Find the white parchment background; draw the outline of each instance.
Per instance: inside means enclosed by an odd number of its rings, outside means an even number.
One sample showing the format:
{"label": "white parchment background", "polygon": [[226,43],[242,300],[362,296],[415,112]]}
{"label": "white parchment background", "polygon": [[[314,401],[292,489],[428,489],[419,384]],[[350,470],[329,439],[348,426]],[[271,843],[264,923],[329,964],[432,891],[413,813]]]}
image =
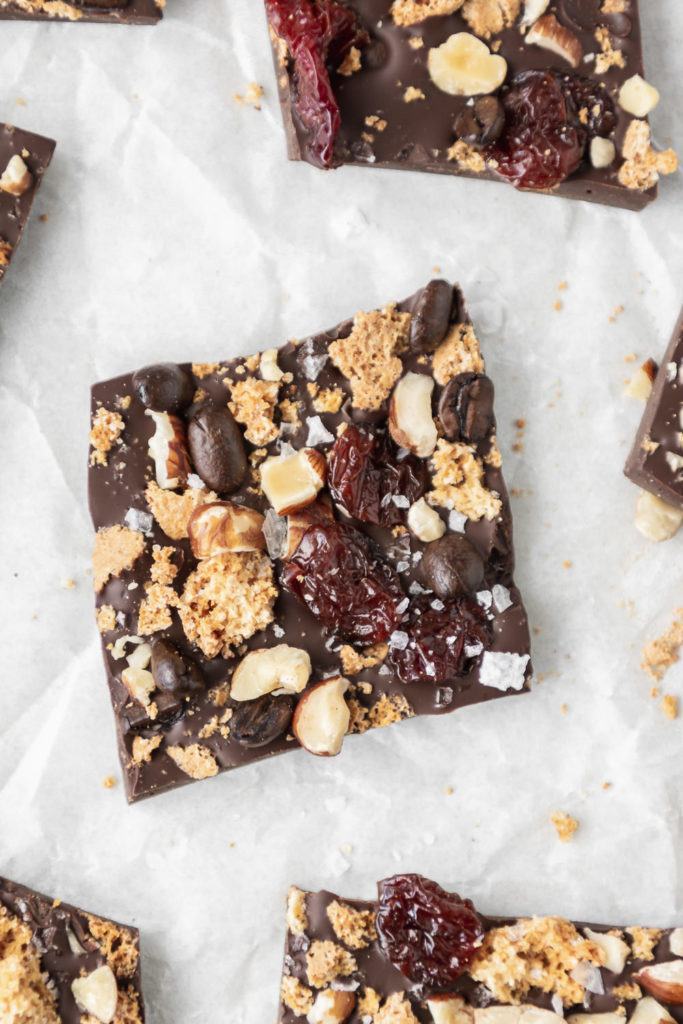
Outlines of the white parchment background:
{"label": "white parchment background", "polygon": [[[639,666],[639,651],[683,601],[683,537],[652,547],[631,526],[636,490],[620,473],[642,406],[622,395],[628,354],[661,356],[683,299],[683,175],[663,181],[659,201],[641,215],[515,193],[510,187],[367,168],[328,173],[286,161],[261,0],[171,0],[157,29],[0,22],[0,119],[55,137],[59,144],[26,234],[0,295],[1,624],[0,701],[0,873],[141,928],[145,988],[151,1024],[262,1024],[275,1018],[283,934],[283,897],[290,882],[371,898],[375,880],[398,870],[417,870],[457,887],[486,911],[557,914],[626,923],[683,923],[682,718],[672,723],[662,713]],[[120,772],[87,571],[92,540],[85,495],[89,384],[157,359],[220,359],[272,346],[416,290],[436,268],[464,287],[496,387],[500,439],[516,522],[518,578],[534,628],[534,662],[542,680],[530,695],[476,707],[439,720],[420,719],[348,741],[342,757],[326,761],[298,752],[128,808],[120,784],[108,791],[101,780]],[[663,97],[652,121],[658,144],[683,143],[683,0],[642,0],[646,64]],[[560,844],[548,816],[559,808],[577,817],[581,827],[571,845]],[[231,98],[253,79],[266,87],[261,112],[239,106]],[[669,671],[664,689],[683,698],[682,664]],[[513,451],[516,417],[528,420],[521,454]]]}

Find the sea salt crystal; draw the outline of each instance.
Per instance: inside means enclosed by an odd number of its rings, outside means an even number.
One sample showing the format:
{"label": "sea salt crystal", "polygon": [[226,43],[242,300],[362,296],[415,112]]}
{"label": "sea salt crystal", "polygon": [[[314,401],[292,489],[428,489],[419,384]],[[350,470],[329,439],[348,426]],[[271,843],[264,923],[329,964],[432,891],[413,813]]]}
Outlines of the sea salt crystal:
{"label": "sea salt crystal", "polygon": [[205,488],[204,482],[202,480],[198,475],[194,473],[190,473],[187,479],[187,483],[190,488],[201,490]]}
{"label": "sea salt crystal", "polygon": [[147,533],[152,530],[153,524],[153,517],[151,513],[130,507],[124,518],[124,523],[129,529],[139,531],[143,533]]}
{"label": "sea salt crystal", "polygon": [[405,495],[397,494],[392,496],[392,500],[396,507],[401,508],[408,508],[410,504],[408,499]]}
{"label": "sea salt crystal", "polygon": [[302,365],[306,378],[310,381],[316,381],[328,358],[327,354],[314,355],[310,354],[306,354],[302,360]]}
{"label": "sea salt crystal", "polygon": [[494,606],[498,612],[502,612],[513,605],[510,595],[510,591],[505,587],[499,584],[495,584],[492,589],[492,597]]}
{"label": "sea salt crystal", "polygon": [[455,510],[449,511],[448,523],[449,529],[455,532],[464,532],[467,520],[466,516]]}
{"label": "sea salt crystal", "polygon": [[490,609],[493,600],[492,593],[489,591],[484,590],[476,593],[475,597],[480,606],[486,609]]}
{"label": "sea salt crystal", "polygon": [[483,650],[483,645],[480,643],[474,643],[476,644],[465,645],[464,650],[466,657],[471,658],[477,657]]}
{"label": "sea salt crystal", "polygon": [[327,430],[319,416],[307,417],[308,432],[307,445],[312,446],[320,444],[329,443],[334,441],[334,435]]}
{"label": "sea salt crystal", "polygon": [[409,636],[405,631],[396,630],[389,636],[389,647],[392,649],[404,650],[407,646],[409,641]]}
{"label": "sea salt crystal", "polygon": [[525,680],[524,673],[529,660],[529,654],[522,655],[512,652],[505,652],[485,651],[480,665],[479,682],[483,685],[490,686],[502,691],[523,689]]}

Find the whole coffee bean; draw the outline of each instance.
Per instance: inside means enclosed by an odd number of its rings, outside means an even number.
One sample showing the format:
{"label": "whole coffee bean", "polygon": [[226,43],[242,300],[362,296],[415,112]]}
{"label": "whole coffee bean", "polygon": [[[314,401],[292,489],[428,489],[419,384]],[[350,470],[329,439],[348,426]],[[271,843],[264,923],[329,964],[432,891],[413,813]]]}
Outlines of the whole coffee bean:
{"label": "whole coffee bean", "polygon": [[205,687],[205,681],[202,672],[194,659],[186,655],[181,655],[175,646],[163,638],[154,639],[152,644],[151,671],[156,685],[160,690],[177,695],[190,696],[203,691]]}
{"label": "whole coffee bean", "polygon": [[[168,692],[162,692],[154,696],[152,704],[145,706],[132,702],[131,706],[125,708],[124,713],[129,724],[132,729],[137,729],[161,727],[166,728],[173,724],[183,716],[185,708],[185,703],[182,696]],[[153,706],[156,710],[154,719],[150,717],[150,711]]]}
{"label": "whole coffee bean", "polygon": [[475,592],[484,581],[484,563],[482,557],[470,542],[462,534],[448,534],[436,541],[429,543],[425,548],[421,562],[422,575],[426,583],[440,599],[445,600]]}
{"label": "whole coffee bean", "polygon": [[158,412],[177,413],[187,407],[192,401],[194,390],[192,378],[175,363],[158,363],[143,368],[133,373],[133,383],[144,406]]}
{"label": "whole coffee bean", "polygon": [[502,104],[495,96],[486,95],[478,97],[472,106],[466,106],[456,119],[454,127],[455,133],[458,138],[469,145],[483,147],[493,142],[500,137],[505,126],[505,116]]}
{"label": "whole coffee bean", "polygon": [[266,694],[251,701],[240,703],[233,713],[230,723],[230,736],[245,747],[257,747],[265,745],[284,733],[289,726],[293,715],[295,701],[292,696],[281,696],[275,697],[271,694]]}
{"label": "whole coffee bean", "polygon": [[459,375],[451,379],[443,390],[439,403],[439,417],[446,438],[450,441],[465,441],[469,443],[479,443],[487,437],[493,426],[494,387],[491,380],[483,375],[469,373]]}
{"label": "whole coffee bean", "polygon": [[422,290],[413,313],[410,329],[409,344],[414,352],[425,353],[434,351],[443,340],[448,330],[453,299],[453,288],[448,282],[441,280],[433,280]]}
{"label": "whole coffee bean", "polygon": [[228,493],[237,489],[245,478],[248,469],[242,433],[228,408],[208,405],[200,408],[191,419],[188,428],[188,442],[192,462],[197,473],[207,486],[220,493]]}

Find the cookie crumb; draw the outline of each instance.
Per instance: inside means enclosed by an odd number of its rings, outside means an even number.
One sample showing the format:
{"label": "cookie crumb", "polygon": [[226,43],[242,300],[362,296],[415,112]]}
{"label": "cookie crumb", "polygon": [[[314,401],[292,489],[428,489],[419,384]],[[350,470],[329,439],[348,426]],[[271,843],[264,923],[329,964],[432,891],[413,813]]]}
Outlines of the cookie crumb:
{"label": "cookie crumb", "polygon": [[564,812],[556,811],[551,814],[550,818],[557,831],[558,838],[565,843],[571,842],[574,834],[579,826],[579,822]]}
{"label": "cookie crumb", "polygon": [[259,101],[264,95],[264,91],[261,85],[255,82],[249,82],[246,87],[243,95],[236,93],[233,94],[233,101],[240,105],[245,106],[249,105],[260,112],[261,108]]}
{"label": "cookie crumb", "polygon": [[679,650],[683,640],[683,608],[679,608],[674,613],[676,617],[670,624],[663,634],[648,643],[642,651],[640,667],[652,678],[655,683],[659,682],[666,672],[668,668],[679,660]]}
{"label": "cookie crumb", "polygon": [[674,696],[669,694],[665,694],[662,699],[661,705],[661,709],[670,720],[678,718],[678,713],[677,698]]}
{"label": "cookie crumb", "polygon": [[116,783],[115,777],[111,775],[103,779],[103,787],[107,789],[111,789],[115,787]]}

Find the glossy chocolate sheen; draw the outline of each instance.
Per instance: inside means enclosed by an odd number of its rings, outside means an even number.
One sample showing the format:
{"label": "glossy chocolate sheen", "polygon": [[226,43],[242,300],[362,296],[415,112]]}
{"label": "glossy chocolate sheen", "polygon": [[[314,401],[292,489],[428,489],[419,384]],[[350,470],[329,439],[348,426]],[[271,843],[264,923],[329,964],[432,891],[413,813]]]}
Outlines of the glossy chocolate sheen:
{"label": "glossy chocolate sheen", "polygon": [[[467,97],[451,96],[437,88],[430,78],[427,65],[428,52],[456,33],[473,31],[460,13],[430,17],[408,28],[395,25],[390,14],[391,0],[346,0],[371,35],[370,49],[361,58],[361,69],[347,77],[331,72],[331,81],[341,114],[341,127],[334,154],[341,164],[425,171],[500,181],[492,171],[476,173],[460,168],[447,158],[447,151],[456,140],[452,125],[467,103]],[[624,50],[625,68],[613,67],[601,76],[595,75],[593,62],[585,62],[574,70],[567,61],[545,49],[527,44],[516,25],[487,41],[501,44],[497,51],[508,63],[508,77],[526,69],[554,69],[561,73],[575,71],[605,85],[613,97],[624,81],[635,74],[644,75],[637,0],[629,0],[629,34],[611,37],[614,46]],[[643,193],[623,186],[617,181],[618,158],[613,167],[598,171],[585,158],[578,170],[549,193],[639,211],[657,196],[657,186]],[[601,52],[593,33],[598,25],[600,0],[554,0],[545,11],[578,36],[585,55]],[[306,131],[299,122],[293,106],[291,68],[283,75],[275,43],[274,55],[290,160],[308,160]],[[618,122],[613,138],[619,152],[631,117],[615,103]],[[403,96],[407,86],[422,90],[426,99],[405,103]],[[387,55],[379,67],[369,67],[368,52],[379,50]],[[375,116],[388,122],[383,132],[366,124],[366,118]],[[408,40],[421,37],[422,47],[414,50]]]}
{"label": "glossy chocolate sheen", "polygon": [[[117,630],[103,634],[102,641],[128,798],[132,801],[191,781],[160,747],[150,762],[135,767],[130,760],[134,735],[125,713],[131,706],[120,676],[126,660],[114,661],[109,649],[118,637],[136,633],[138,608],[149,576],[151,545],[172,543],[155,521],[146,550],[131,570],[109,580],[97,597],[97,605],[112,605],[119,615]],[[122,523],[130,508],[148,511],[144,491],[154,472],[147,448],[154,426],[138,397],[130,374],[93,386],[92,412],[101,405],[115,410],[123,400],[132,399],[123,414],[126,423],[122,447],[111,452],[108,467],[92,466],[89,471],[89,501],[95,529]],[[507,493],[500,468],[485,465],[485,485],[500,494],[503,509],[498,521],[466,521],[466,536],[476,546],[485,562],[485,585],[489,588],[498,583],[509,588],[512,605],[506,611],[494,613],[492,650],[528,655],[530,643],[526,614],[513,579],[512,523]],[[381,693],[405,696],[416,715],[443,714],[468,705],[506,696],[501,691],[478,683],[478,658],[469,674],[437,687],[431,682],[398,683],[383,665],[366,669],[357,677],[374,685],[373,697],[355,694],[359,702],[371,706]],[[306,386],[311,379],[303,374],[304,355],[313,350],[325,355],[330,342],[351,332],[351,319],[329,331],[278,349],[278,365],[282,371],[293,373],[294,382],[286,387],[294,390],[303,407],[299,429],[283,431],[281,439],[297,449],[306,446],[308,436],[307,415],[318,415],[333,435],[341,421],[373,424],[387,413],[363,413],[346,400],[338,413],[316,413]],[[275,624],[285,632],[278,637],[271,627],[252,636],[244,645],[250,650],[284,643],[308,649],[314,666],[310,684],[341,669],[339,658],[316,618],[292,596],[281,589],[275,605]],[[259,748],[248,748],[216,732],[206,740],[198,737],[204,726],[221,711],[206,694],[192,700],[190,712],[163,732],[165,745],[200,743],[210,749],[222,771],[299,746],[291,731]],[[425,548],[416,538],[398,540],[389,529],[355,521],[354,525],[377,541],[391,565],[409,564],[399,575],[405,591],[415,579],[422,582],[418,566],[406,560],[406,552]],[[187,641],[176,612],[171,629],[158,633],[198,660],[209,689],[230,678],[238,659],[206,658]],[[245,360],[223,362],[220,378],[216,373],[195,382],[218,404],[225,406],[229,396],[224,380],[238,380]],[[340,387],[350,399],[349,383],[327,357],[316,381],[321,388]],[[263,495],[249,486],[249,477],[229,500],[266,511],[270,506]],[[182,566],[174,583],[179,593],[196,563],[187,540],[175,542]],[[462,298],[456,287],[451,316],[453,323],[468,319]],[[425,372],[418,356],[407,352],[403,358],[404,369]],[[412,311],[420,293],[399,304],[400,311]],[[147,738],[159,734],[160,725],[139,732]],[[352,756],[353,737],[346,737],[344,756]],[[269,454],[278,454],[279,441],[268,446]],[[433,406],[437,409],[440,389],[437,384]],[[331,443],[317,445],[327,454]],[[531,677],[531,664],[527,664],[525,680]],[[291,392],[281,388],[280,399]],[[246,443],[248,454],[255,447]],[[264,349],[273,342],[264,339]]]}
{"label": "glossy chocolate sheen", "polygon": [[[11,158],[16,155],[21,156],[33,177],[32,185],[21,195],[16,196],[4,191],[0,190],[0,240],[9,244],[8,262],[10,262],[22,235],[29,218],[32,206],[43,176],[51,160],[56,144],[53,140],[28,132],[7,124],[0,124],[0,175],[4,171]],[[0,266],[0,284],[8,268]]]}
{"label": "glossy chocolate sheen", "polygon": [[38,20],[68,22],[87,22],[150,25],[156,24],[163,16],[162,7],[154,0],[77,0],[65,1],[58,13],[50,13],[44,10],[27,9],[31,0],[24,0],[24,5],[17,0],[0,0],[0,20]]}
{"label": "glossy chocolate sheen", "polygon": [[[652,493],[672,506],[683,510],[683,462],[676,468],[667,462],[667,454],[683,459],[683,310],[669,345],[660,365],[631,451],[627,460],[624,472],[628,478],[643,489]],[[659,446],[653,451],[649,451],[643,445],[648,439]]]}
{"label": "glossy chocolate sheen", "polygon": [[[410,1001],[411,1009],[422,1024],[432,1024],[433,1018],[423,1001],[433,993],[424,987],[411,983],[384,955],[377,939],[364,949],[352,951],[359,969],[339,985],[351,989],[373,988],[382,999],[396,992],[405,992]],[[284,973],[294,975],[307,985],[305,953],[311,940],[339,942],[327,915],[327,906],[341,897],[325,890],[306,894],[306,911],[309,923],[305,936],[295,936],[288,932],[285,946]],[[612,993],[614,988],[632,982],[633,976],[646,965],[645,961],[630,957],[620,975],[601,968],[605,991],[602,995],[587,992],[588,1006],[580,1004],[565,1012],[585,1012],[598,1013],[615,1011],[621,1006],[626,1006],[628,1020],[635,1007],[635,1000],[619,1001]],[[458,993],[472,1008],[500,1005],[482,985],[465,975],[451,985],[437,991]],[[672,929],[663,929],[652,960],[647,963],[662,962],[673,958],[668,939]],[[547,1010],[553,1010],[551,996],[533,987],[523,1001]],[[485,930],[513,924],[518,918],[485,916],[477,911]],[[343,899],[343,903],[357,910],[377,912],[377,902]],[[278,1024],[296,1024],[302,1019],[281,1003]],[[573,922],[577,929],[589,928],[597,932],[607,932],[616,926]],[[666,1008],[679,1024],[683,1024],[683,1007],[667,1004]],[[364,1024],[361,1017],[355,1010],[343,1024]]]}
{"label": "glossy chocolate sheen", "polygon": [[[56,989],[57,997],[56,1008],[63,1024],[81,1024],[84,1015],[77,1005],[70,986],[82,973],[87,975],[108,962],[99,948],[97,941],[90,932],[88,918],[92,917],[113,926],[120,933],[131,939],[139,955],[139,934],[137,928],[121,925],[86,913],[73,906],[51,898],[0,876],[0,904],[30,928],[33,934],[33,942],[41,957],[41,968],[47,972]],[[137,995],[140,1012],[139,1021],[144,1023],[144,1008],[138,955],[138,967],[129,977],[119,979],[119,986],[125,990],[131,985]],[[69,944],[68,928],[86,952],[74,952]]]}

